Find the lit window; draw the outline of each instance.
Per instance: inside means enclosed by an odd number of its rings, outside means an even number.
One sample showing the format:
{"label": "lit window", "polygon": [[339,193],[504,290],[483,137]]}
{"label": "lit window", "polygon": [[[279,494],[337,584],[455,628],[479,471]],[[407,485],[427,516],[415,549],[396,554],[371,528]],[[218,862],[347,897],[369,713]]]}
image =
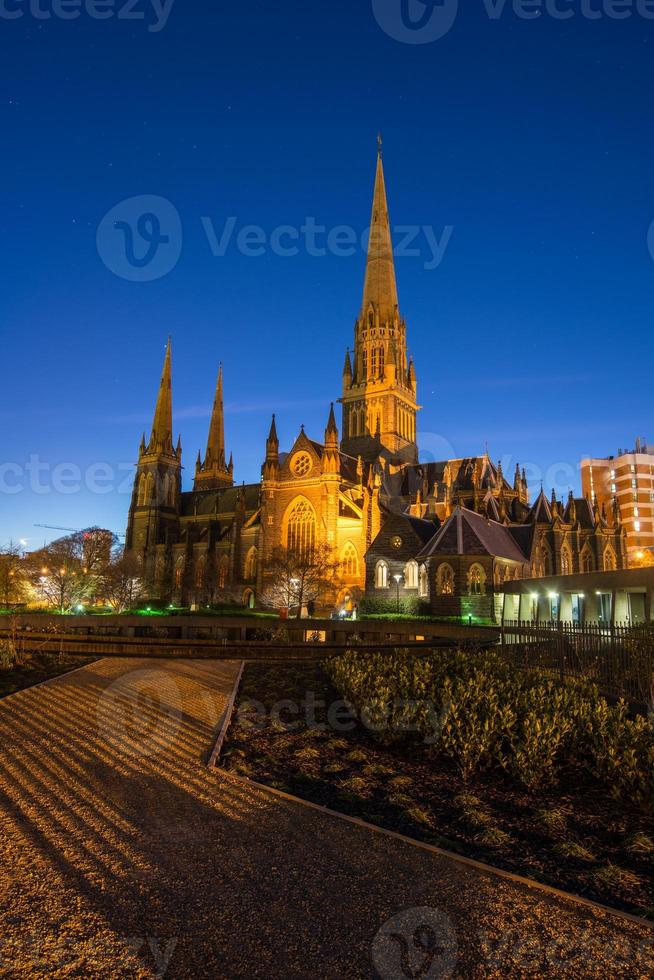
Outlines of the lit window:
{"label": "lit window", "polygon": [[418,588],[418,581],[419,567],[417,562],[413,561],[408,562],[404,570],[405,578],[405,586],[408,588]]}
{"label": "lit window", "polygon": [[637,519],[634,523],[634,529],[636,532],[640,532],[641,528],[641,522]]}
{"label": "lit window", "polygon": [[383,560],[377,563],[375,575],[375,586],[379,589],[388,587],[388,565]]}

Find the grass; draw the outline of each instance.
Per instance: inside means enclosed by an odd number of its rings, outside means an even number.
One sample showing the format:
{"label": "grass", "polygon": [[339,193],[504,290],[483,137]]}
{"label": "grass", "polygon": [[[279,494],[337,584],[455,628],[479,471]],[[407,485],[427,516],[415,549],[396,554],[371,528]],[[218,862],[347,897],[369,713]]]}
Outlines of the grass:
{"label": "grass", "polygon": [[654,856],[654,840],[646,834],[642,833],[637,833],[627,840],[626,844],[626,848],[629,853],[637,856],[648,857]]}
{"label": "grass", "polygon": [[596,859],[595,855],[587,848],[575,841],[571,840],[565,840],[555,844],[555,851],[561,856],[576,861],[587,863],[593,863]]}

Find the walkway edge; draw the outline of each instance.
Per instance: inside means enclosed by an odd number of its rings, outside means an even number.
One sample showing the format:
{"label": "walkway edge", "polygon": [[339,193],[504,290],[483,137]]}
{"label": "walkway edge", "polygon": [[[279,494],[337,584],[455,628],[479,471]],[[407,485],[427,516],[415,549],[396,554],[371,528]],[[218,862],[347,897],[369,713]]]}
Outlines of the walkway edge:
{"label": "walkway edge", "polygon": [[207,769],[215,768],[218,759],[230,725],[241,680],[245,665],[245,661],[241,659],[239,670],[231,693],[223,714],[219,729],[218,735],[207,762]]}
{"label": "walkway edge", "polygon": [[554,897],[583,906],[596,911],[634,923],[651,931],[654,930],[654,922],[631,913],[612,908],[583,897],[520,875],[412,838],[396,832],[320,805],[258,782],[254,780],[234,774],[224,769],[215,770],[234,782],[244,784],[278,798],[295,803],[323,814],[404,843],[479,871],[488,875],[499,877]]}
{"label": "walkway edge", "polygon": [[83,670],[108,658],[103,657],[99,657],[82,665],[55,675],[44,680],[20,689],[4,696],[0,697],[0,705],[21,694],[29,692],[41,687],[55,682]]}

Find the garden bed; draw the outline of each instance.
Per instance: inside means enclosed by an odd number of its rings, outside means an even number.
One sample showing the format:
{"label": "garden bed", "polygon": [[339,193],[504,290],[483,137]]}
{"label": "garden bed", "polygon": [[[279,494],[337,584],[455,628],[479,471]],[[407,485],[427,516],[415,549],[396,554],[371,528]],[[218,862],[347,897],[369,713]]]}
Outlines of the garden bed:
{"label": "garden bed", "polygon": [[0,668],[0,699],[7,696],[63,674],[97,660],[97,656],[77,656],[66,654],[35,653],[23,655],[22,662],[5,668]]}
{"label": "garden bed", "polygon": [[[358,721],[350,731],[343,731],[343,714],[334,726],[333,706],[341,697],[320,664],[247,664],[243,676],[234,719],[220,762],[229,771],[377,825],[638,915],[654,919],[654,819],[651,813],[627,800],[615,800],[592,779],[571,771],[555,785],[527,792],[500,770],[481,771],[465,782],[456,766],[420,743],[383,745]],[[332,706],[331,724],[328,720],[328,706]]]}

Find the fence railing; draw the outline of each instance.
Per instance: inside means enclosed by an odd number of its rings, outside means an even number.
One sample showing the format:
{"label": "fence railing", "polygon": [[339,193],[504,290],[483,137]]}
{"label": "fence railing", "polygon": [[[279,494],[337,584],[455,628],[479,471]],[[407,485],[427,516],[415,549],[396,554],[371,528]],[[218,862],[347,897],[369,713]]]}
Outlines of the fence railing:
{"label": "fence railing", "polygon": [[609,624],[540,623],[513,621],[505,623],[502,632],[502,648],[517,666],[537,669],[563,680],[570,677],[596,683],[604,695],[625,699],[640,705],[650,705],[654,696],[654,624]]}

